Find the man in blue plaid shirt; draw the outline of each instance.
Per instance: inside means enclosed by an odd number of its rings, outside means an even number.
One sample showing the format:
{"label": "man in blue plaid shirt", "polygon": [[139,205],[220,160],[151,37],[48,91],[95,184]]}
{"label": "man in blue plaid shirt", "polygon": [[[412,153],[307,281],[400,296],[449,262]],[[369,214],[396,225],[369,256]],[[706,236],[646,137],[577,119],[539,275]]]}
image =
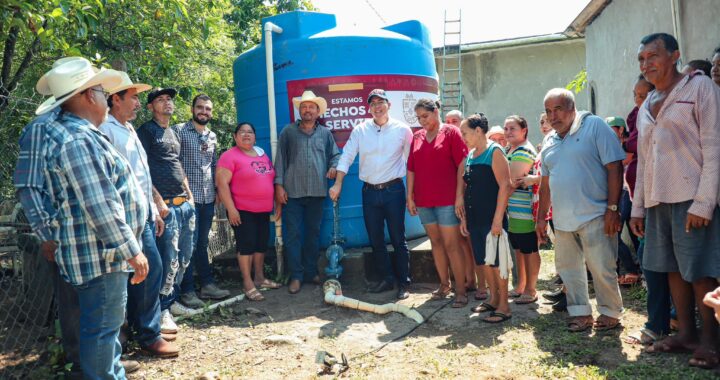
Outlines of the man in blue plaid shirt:
{"label": "man in blue plaid shirt", "polygon": [[148,263],[141,250],[139,239],[148,212],[142,193],[126,160],[122,158],[97,128],[104,120],[107,109],[104,87],[116,87],[121,81],[120,74],[112,70],[97,70],[85,59],[74,59],[54,67],[39,80],[36,90],[43,95],[53,95],[39,107],[36,113],[41,115],[59,107],[61,111],[51,124],[46,125],[45,145],[41,150],[45,164],[43,168],[47,195],[42,202],[52,202],[54,213],[48,225],[49,237],[40,237],[46,241],[56,242],[58,250],[52,255],[57,264],[63,279],[77,290],[80,310],[79,362],[85,378],[125,378],[125,372],[120,363],[121,347],[117,337],[124,318],[129,272],[134,271],[131,283],[141,283],[148,273]]}

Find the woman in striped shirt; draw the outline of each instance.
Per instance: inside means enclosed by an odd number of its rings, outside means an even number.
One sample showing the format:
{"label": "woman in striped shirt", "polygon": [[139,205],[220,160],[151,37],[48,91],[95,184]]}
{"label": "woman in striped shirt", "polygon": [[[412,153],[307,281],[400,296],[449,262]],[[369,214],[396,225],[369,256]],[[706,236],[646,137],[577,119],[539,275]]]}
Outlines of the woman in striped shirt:
{"label": "woman in striped shirt", "polygon": [[513,115],[506,118],[504,125],[506,139],[508,143],[506,153],[510,166],[510,171],[514,190],[510,197],[508,204],[508,211],[509,221],[508,236],[511,244],[515,250],[517,279],[516,287],[510,296],[518,297],[515,304],[526,304],[536,302],[537,298],[536,284],[540,267],[540,259],[532,209],[532,187],[526,187],[522,185],[524,177],[532,173],[535,160],[537,154],[534,147],[528,140],[528,125],[526,119],[521,116]]}

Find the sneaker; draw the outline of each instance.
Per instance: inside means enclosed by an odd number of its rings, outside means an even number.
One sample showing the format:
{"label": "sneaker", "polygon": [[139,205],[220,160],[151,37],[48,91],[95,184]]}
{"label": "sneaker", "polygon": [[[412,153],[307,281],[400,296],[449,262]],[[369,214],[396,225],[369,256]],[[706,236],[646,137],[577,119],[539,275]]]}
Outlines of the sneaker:
{"label": "sneaker", "polygon": [[185,306],[179,302],[174,302],[169,309],[171,314],[174,316],[184,316],[193,314],[194,310],[191,308]]}
{"label": "sneaker", "polygon": [[230,296],[230,291],[218,288],[215,284],[209,284],[202,287],[200,293],[200,297],[204,299],[222,299]]}
{"label": "sneaker", "polygon": [[194,291],[180,295],[180,301],[183,305],[193,309],[203,308],[205,305],[197,296]]}
{"label": "sneaker", "polygon": [[177,333],[178,329],[177,325],[176,325],[172,316],[169,310],[163,310],[161,313],[161,319],[160,323],[161,329],[161,333],[169,334],[173,334]]}

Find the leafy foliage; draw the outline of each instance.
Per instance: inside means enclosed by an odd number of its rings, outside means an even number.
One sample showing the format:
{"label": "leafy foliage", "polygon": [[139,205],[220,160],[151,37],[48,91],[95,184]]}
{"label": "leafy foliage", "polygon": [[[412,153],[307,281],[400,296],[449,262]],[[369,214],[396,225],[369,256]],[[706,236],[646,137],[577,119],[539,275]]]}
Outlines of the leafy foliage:
{"label": "leafy foliage", "polygon": [[[126,71],[134,81],[177,89],[175,122],[183,122],[190,117],[190,100],[199,93],[207,93],[214,101],[214,120],[211,126],[226,146],[232,143],[230,133],[235,122],[232,75],[232,63],[237,54],[260,42],[260,18],[296,9],[313,10],[310,0],[8,0],[1,0],[0,5],[0,128],[0,150],[12,164],[10,168],[0,165],[0,195],[10,196],[9,174],[14,166],[17,139],[22,128],[34,115],[34,110],[43,99],[33,90],[37,79],[50,68],[53,61],[64,56],[85,56],[96,64]],[[147,111],[142,111],[134,124],[140,124],[151,117]]]}
{"label": "leafy foliage", "polygon": [[572,90],[576,94],[584,90],[587,86],[587,73],[586,69],[582,69],[566,87],[567,90]]}

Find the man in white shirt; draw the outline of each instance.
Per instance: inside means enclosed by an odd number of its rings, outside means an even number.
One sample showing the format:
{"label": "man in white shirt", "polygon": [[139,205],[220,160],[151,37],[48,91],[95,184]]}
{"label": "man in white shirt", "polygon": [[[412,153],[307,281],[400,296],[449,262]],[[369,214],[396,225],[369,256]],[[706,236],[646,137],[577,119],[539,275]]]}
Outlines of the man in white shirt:
{"label": "man in white shirt", "polygon": [[[337,168],[336,183],[328,190],[332,200],[337,201],[341,192],[344,178],[358,153],[360,154],[359,163],[359,179],[364,183],[362,191],[363,212],[366,230],[373,250],[373,260],[383,278],[381,282],[369,290],[373,293],[378,293],[394,289],[394,283],[398,283],[397,299],[404,299],[408,297],[409,273],[409,253],[405,237],[405,228],[404,224],[406,197],[405,188],[402,179],[406,174],[407,162],[413,131],[405,124],[389,117],[390,103],[384,89],[375,89],[370,92],[367,100],[372,118],[354,128],[345,146]],[[384,236],[384,226],[387,222],[389,236],[395,252],[390,256],[387,251]]]}
{"label": "man in white shirt", "polygon": [[107,119],[99,128],[109,139],[120,154],[127,159],[134,175],[143,191],[150,209],[142,235],[142,247],[149,264],[148,276],[144,282],[134,285],[128,283],[127,318],[129,326],[134,332],[135,339],[144,352],[156,357],[171,357],[178,356],[179,350],[176,345],[165,340],[175,340],[175,334],[161,334],[161,318],[159,294],[162,282],[162,262],[155,240],[155,234],[159,235],[163,232],[164,224],[156,206],[153,202],[153,191],[146,153],[130,121],[136,118],[140,103],[137,94],[152,88],[145,84],[133,84],[126,73],[120,72],[124,82],[118,87],[108,90],[108,105],[110,109]]}

